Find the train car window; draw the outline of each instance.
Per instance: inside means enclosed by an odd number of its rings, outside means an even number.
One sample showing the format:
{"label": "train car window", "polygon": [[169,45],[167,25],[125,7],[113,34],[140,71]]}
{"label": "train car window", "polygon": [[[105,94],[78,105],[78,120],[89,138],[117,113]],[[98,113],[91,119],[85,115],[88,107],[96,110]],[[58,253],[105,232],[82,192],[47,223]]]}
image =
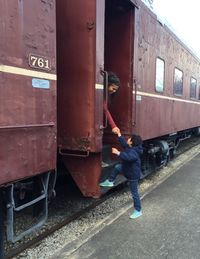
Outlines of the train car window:
{"label": "train car window", "polygon": [[198,100],[200,100],[200,84],[198,90],[199,91],[198,96]]}
{"label": "train car window", "polygon": [[183,72],[177,68],[175,68],[174,71],[174,85],[173,87],[174,91],[174,95],[179,95],[179,96],[183,94]]}
{"label": "train car window", "polygon": [[195,78],[191,77],[190,82],[190,98],[195,99],[196,97],[196,92],[197,84],[197,80]]}
{"label": "train car window", "polygon": [[159,58],[157,58],[156,61],[156,76],[155,87],[157,92],[163,92],[164,90],[164,78],[165,68],[165,64],[164,60],[163,60]]}

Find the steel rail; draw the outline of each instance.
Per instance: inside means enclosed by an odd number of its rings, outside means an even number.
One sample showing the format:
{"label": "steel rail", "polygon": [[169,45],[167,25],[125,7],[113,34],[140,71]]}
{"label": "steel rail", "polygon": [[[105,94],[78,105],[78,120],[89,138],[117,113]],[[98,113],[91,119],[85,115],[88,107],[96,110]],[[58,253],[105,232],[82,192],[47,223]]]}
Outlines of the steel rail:
{"label": "steel rail", "polygon": [[[60,229],[70,223],[80,218],[85,214],[93,209],[102,203],[116,195],[119,191],[124,189],[124,183],[123,183],[110,190],[107,194],[96,200],[91,204],[68,217],[59,223],[54,225],[52,228],[47,230],[38,236],[13,249],[7,253],[5,255],[5,259],[10,259],[18,255],[28,248],[30,248],[34,247],[39,244],[42,240],[51,235],[56,231]],[[192,139],[191,143],[183,148],[181,151],[176,154],[175,159],[186,152],[190,149],[196,146],[200,143],[200,138],[198,137],[194,140]],[[151,177],[152,173],[145,178],[143,179],[148,179],[148,177]]]}
{"label": "steel rail", "polygon": [[5,259],[10,259],[17,256],[25,250],[29,248],[33,247],[40,243],[42,240],[51,235],[56,231],[60,229],[73,221],[78,219],[88,212],[90,211],[116,194],[119,190],[119,189],[123,188],[124,184],[123,182],[122,184],[118,185],[115,189],[111,189],[107,194],[96,200],[91,204],[77,212],[70,216],[65,219],[59,223],[55,225],[50,229],[47,230],[38,236],[13,249],[7,253],[5,255]]}

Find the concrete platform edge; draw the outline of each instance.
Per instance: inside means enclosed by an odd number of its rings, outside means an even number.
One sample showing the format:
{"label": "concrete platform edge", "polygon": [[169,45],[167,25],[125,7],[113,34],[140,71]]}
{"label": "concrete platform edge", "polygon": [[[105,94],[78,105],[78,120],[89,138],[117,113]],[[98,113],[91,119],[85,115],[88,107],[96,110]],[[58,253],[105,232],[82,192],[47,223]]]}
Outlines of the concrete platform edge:
{"label": "concrete platform edge", "polygon": [[[67,258],[73,253],[77,250],[89,240],[98,233],[106,226],[111,224],[122,215],[132,208],[132,201],[130,198],[130,202],[126,203],[122,208],[115,211],[97,223],[96,226],[91,229],[86,230],[85,232],[76,239],[71,242],[67,244],[53,255],[51,258]],[[188,151],[181,155],[182,159],[177,161],[171,161],[172,168],[170,169],[168,174],[164,177],[160,179],[157,183],[152,186],[148,187],[149,188],[142,193],[141,194],[141,199],[142,199],[156,188],[172,175],[175,173],[183,166],[199,154],[200,146],[200,145],[196,145],[193,149]]]}

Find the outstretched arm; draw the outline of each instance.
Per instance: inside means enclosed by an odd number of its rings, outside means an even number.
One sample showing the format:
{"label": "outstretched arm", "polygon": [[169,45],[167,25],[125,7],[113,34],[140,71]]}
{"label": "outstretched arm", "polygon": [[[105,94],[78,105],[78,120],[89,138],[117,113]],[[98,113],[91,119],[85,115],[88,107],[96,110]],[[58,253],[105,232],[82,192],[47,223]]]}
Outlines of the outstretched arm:
{"label": "outstretched arm", "polygon": [[129,147],[125,139],[121,134],[121,132],[119,128],[117,127],[116,127],[112,129],[112,132],[117,135],[118,135],[118,137],[120,144],[123,148],[125,148]]}
{"label": "outstretched arm", "polygon": [[117,127],[112,117],[112,116],[109,111],[106,103],[104,102],[103,108],[104,106],[104,112],[109,124],[110,125],[112,129]]}
{"label": "outstretched arm", "polygon": [[120,144],[124,149],[128,147],[129,147],[129,146],[126,141],[124,137],[123,136],[119,136],[118,141],[119,139]]}

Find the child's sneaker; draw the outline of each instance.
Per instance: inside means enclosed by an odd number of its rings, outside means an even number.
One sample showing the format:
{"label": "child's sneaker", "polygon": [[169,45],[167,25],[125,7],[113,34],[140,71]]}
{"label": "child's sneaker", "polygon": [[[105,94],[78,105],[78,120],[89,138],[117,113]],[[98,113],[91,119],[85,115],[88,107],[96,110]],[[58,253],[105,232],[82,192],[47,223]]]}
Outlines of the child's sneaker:
{"label": "child's sneaker", "polygon": [[100,183],[100,186],[103,187],[113,187],[114,186],[114,182],[108,181],[110,180],[105,180],[105,181]]}
{"label": "child's sneaker", "polygon": [[142,216],[142,211],[140,211],[134,210],[134,211],[130,216],[131,219],[134,219],[139,217]]}

